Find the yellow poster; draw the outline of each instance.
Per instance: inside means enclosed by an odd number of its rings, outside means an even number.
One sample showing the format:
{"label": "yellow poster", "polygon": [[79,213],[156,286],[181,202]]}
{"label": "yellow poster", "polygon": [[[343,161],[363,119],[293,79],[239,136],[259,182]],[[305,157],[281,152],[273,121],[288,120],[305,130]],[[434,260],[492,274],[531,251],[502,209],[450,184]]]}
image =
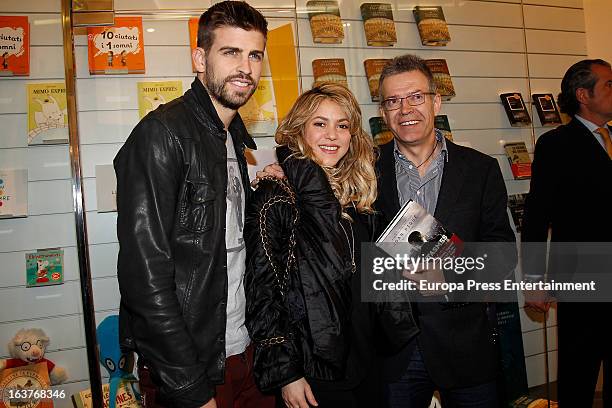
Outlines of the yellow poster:
{"label": "yellow poster", "polygon": [[276,117],[275,113],[273,85],[272,80],[268,78],[262,78],[259,83],[257,89],[253,95],[245,105],[239,109],[240,115],[250,134],[254,136],[272,136],[276,128]]}
{"label": "yellow poster", "polygon": [[49,83],[27,84],[27,90],[28,112],[28,145],[68,143],[68,120],[65,83]]}
{"label": "yellow poster", "polygon": [[141,119],[150,112],[156,109],[161,105],[167,103],[183,94],[181,81],[161,81],[157,82],[137,82],[138,92],[139,115]]}

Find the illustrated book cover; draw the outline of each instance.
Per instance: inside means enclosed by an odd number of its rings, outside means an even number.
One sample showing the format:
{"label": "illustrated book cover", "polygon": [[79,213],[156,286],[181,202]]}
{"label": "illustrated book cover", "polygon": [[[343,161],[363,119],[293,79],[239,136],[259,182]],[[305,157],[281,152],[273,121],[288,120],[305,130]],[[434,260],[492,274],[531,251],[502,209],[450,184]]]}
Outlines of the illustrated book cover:
{"label": "illustrated book cover", "polygon": [[311,0],[306,3],[313,41],[314,43],[337,44],[343,43],[344,35],[344,31],[340,14],[339,6],[337,1]]}
{"label": "illustrated book cover", "polygon": [[378,102],[380,98],[379,97],[379,81],[382,70],[386,64],[391,60],[387,59],[365,59],[364,62],[364,66],[368,83],[369,90],[372,102]]}
{"label": "illustrated book cover", "polygon": [[393,46],[397,41],[397,37],[391,4],[387,3],[363,3],[360,7],[362,18],[364,22],[364,29],[366,40],[368,46]]}
{"label": "illustrated book cover", "polygon": [[138,82],[137,85],[139,113],[141,119],[149,113],[161,105],[167,103],[183,94],[182,87],[182,81],[156,81],[154,82]]}
{"label": "illustrated book cover", "polygon": [[531,124],[531,119],[525,105],[521,93],[512,92],[510,93],[504,93],[499,95],[511,125],[514,127],[527,126]]}
{"label": "illustrated book cover", "polygon": [[40,249],[35,252],[25,253],[26,269],[26,286],[29,287],[53,285],[62,284],[64,281],[64,251],[60,248],[51,248],[47,249]]}
{"label": "illustrated book cover", "polygon": [[413,13],[421,39],[422,45],[429,46],[444,46],[451,40],[449,31],[445,19],[442,7],[438,6],[415,6]]}
{"label": "illustrated book cover", "polygon": [[513,175],[515,179],[525,179],[531,177],[531,160],[525,143],[521,141],[522,142],[514,142],[505,144],[504,147]]}
{"label": "illustrated book cover", "polygon": [[344,59],[340,58],[335,58],[333,59],[316,59],[312,61],[312,65],[314,80],[313,87],[317,86],[321,83],[326,82],[331,82],[340,84],[348,87],[345,64]]}
{"label": "illustrated book cover", "polygon": [[274,95],[273,82],[271,78],[261,78],[255,92],[245,105],[239,109],[240,115],[249,133],[253,136],[273,136],[277,126],[277,122]]}
{"label": "illustrated book cover", "polygon": [[0,218],[26,217],[28,212],[28,169],[0,169]]}
{"label": "illustrated book cover", "polygon": [[376,145],[382,145],[387,143],[393,140],[393,134],[387,126],[382,117],[373,117],[369,119],[369,123],[371,134]]}
{"label": "illustrated book cover", "polygon": [[438,91],[443,100],[450,100],[456,95],[453,83],[446,60],[442,59],[429,59],[424,61],[431,71]]}
{"label": "illustrated book cover", "polygon": [[561,117],[556,103],[554,98],[552,94],[532,94],[532,99],[539,117],[542,126],[554,126],[562,124]]}
{"label": "illustrated book cover", "polygon": [[88,61],[90,74],[140,74],[145,72],[145,64],[142,17],[116,17],[114,26],[92,27],[87,27],[88,39]]}
{"label": "illustrated book cover", "polygon": [[29,75],[30,67],[30,34],[28,16],[0,16],[0,76],[25,76]]}
{"label": "illustrated book cover", "polygon": [[28,118],[28,145],[51,144],[59,144],[68,143],[68,122],[66,92],[65,84],[62,81],[57,83],[45,83],[27,84]]}
{"label": "illustrated book cover", "polygon": [[436,115],[434,118],[434,127],[439,130],[441,131],[445,138],[446,138],[451,141],[453,141],[452,131],[450,125],[447,115]]}

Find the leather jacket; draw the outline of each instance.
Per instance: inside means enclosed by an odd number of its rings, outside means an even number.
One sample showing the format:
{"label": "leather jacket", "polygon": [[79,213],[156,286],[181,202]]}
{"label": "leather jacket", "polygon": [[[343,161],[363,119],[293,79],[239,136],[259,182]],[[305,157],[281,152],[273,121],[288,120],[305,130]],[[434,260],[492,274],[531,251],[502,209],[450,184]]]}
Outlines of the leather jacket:
{"label": "leather jacket", "polygon": [[[118,278],[121,297],[120,312],[120,343],[124,349],[137,351],[142,364],[147,366],[155,383],[160,387],[160,398],[166,406],[186,408],[201,406],[214,396],[214,386],[224,380],[227,283],[225,232],[227,177],[226,132],[202,83],[196,78],[183,96],[161,106],[141,120],[115,158],[114,163],[117,179],[117,229],[120,246],[118,262]],[[255,144],[248,134],[240,117],[236,115],[228,128],[233,140],[247,200],[250,190],[244,152],[245,146],[254,149]]]}
{"label": "leather jacket", "polygon": [[[255,344],[254,372],[256,384],[263,392],[277,389],[302,377],[332,380],[343,378],[348,350],[347,335],[349,327],[351,300],[351,247],[340,226],[341,208],[322,168],[310,160],[290,157],[288,147],[277,148],[278,157],[293,193],[287,191],[278,180],[261,180],[246,213],[245,240],[247,248],[247,268],[245,278],[245,289],[247,302],[246,325]],[[295,263],[287,252],[294,246]]]}

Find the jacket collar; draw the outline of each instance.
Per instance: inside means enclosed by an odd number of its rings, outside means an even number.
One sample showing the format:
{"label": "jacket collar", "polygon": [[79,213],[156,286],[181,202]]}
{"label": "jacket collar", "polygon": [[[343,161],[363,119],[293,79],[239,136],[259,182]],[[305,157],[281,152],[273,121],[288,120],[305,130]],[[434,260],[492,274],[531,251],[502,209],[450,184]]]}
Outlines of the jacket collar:
{"label": "jacket collar", "polygon": [[[224,134],[225,132],[223,123],[219,117],[213,104],[210,96],[201,81],[196,77],[191,85],[191,89],[199,106],[202,108],[203,113],[219,131]],[[253,139],[248,133],[248,132],[238,112],[230,122],[229,131],[234,139],[234,144],[238,145],[242,144],[251,149],[256,151],[257,147]]]}
{"label": "jacket collar", "polygon": [[[467,164],[463,152],[462,148],[447,140],[446,147],[448,151],[447,160],[445,164],[439,193],[434,216],[441,222],[445,224],[450,213],[458,199],[464,180],[465,169]],[[380,155],[377,162],[378,176],[378,181],[380,189],[377,206],[383,213],[388,222],[400,209],[395,170],[394,143],[390,142],[380,147]]]}

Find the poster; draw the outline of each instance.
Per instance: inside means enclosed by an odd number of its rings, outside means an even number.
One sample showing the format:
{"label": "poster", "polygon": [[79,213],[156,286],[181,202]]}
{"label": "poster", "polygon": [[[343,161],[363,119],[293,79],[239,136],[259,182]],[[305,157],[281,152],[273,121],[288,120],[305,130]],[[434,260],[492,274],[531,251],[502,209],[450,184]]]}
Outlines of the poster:
{"label": "poster", "polygon": [[25,76],[29,75],[29,47],[30,39],[28,16],[0,16],[0,76],[6,76],[21,75]]}
{"label": "poster", "polygon": [[8,169],[6,170],[0,169],[0,218],[4,218],[23,217],[27,216],[28,204],[27,205],[28,191],[28,174],[27,169]]}
{"label": "poster", "polygon": [[37,250],[36,252],[26,253],[25,257],[26,263],[26,286],[29,287],[53,285],[62,284],[64,281],[64,251],[60,248]]}
{"label": "poster", "polygon": [[274,135],[277,126],[274,99],[273,84],[271,78],[261,78],[257,88],[254,94],[244,106],[239,109],[239,113],[249,132],[252,136],[270,136]]}
{"label": "poster", "polygon": [[141,17],[115,17],[115,26],[107,27],[88,27],[88,57],[90,74],[136,74],[145,72],[145,64],[142,19]]}
{"label": "poster", "polygon": [[49,83],[27,84],[28,114],[28,145],[68,143],[68,123],[66,93],[65,83]]}
{"label": "poster", "polygon": [[156,82],[137,82],[138,94],[139,114],[141,119],[147,114],[163,104],[167,103],[183,94],[182,87],[182,81],[160,81]]}

